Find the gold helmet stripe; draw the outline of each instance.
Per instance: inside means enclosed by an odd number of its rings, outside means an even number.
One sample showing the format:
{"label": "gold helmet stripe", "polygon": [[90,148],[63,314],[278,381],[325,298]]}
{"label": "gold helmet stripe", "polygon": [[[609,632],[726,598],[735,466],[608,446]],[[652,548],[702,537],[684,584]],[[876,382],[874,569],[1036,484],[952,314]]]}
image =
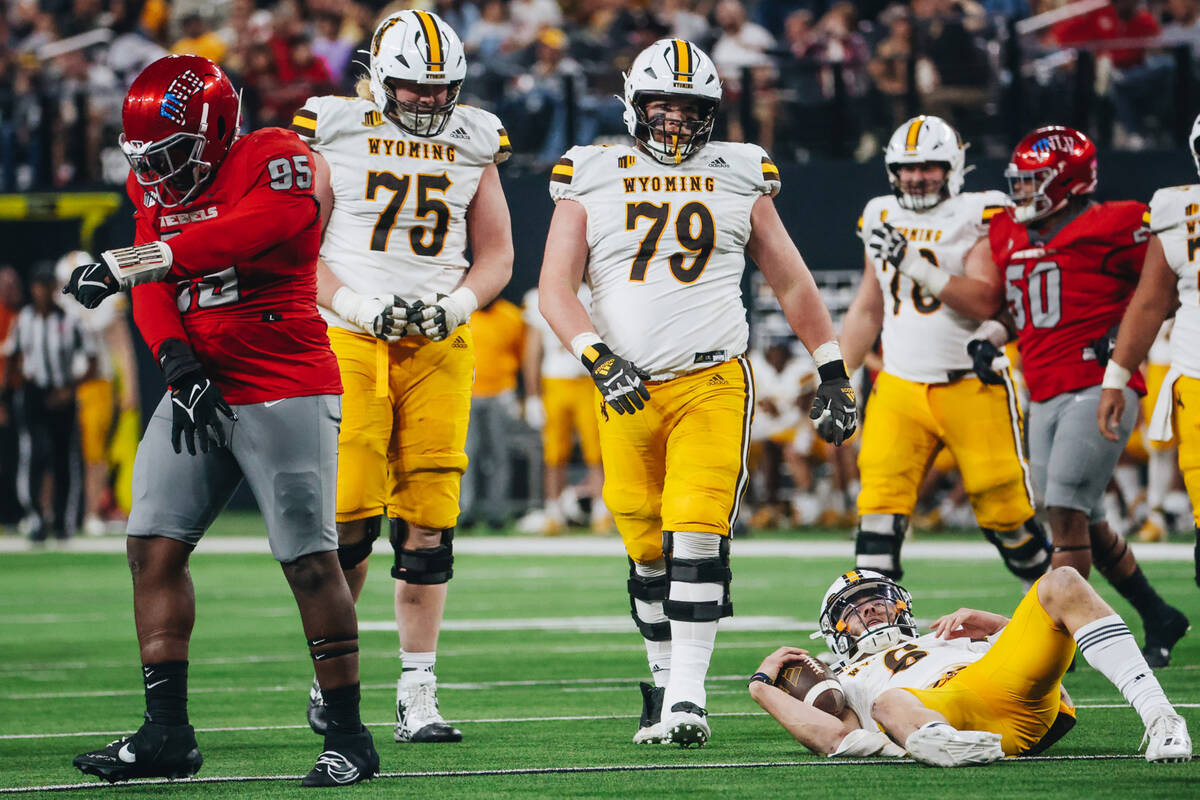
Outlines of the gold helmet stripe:
{"label": "gold helmet stripe", "polygon": [[676,81],[685,82],[691,82],[692,64],[692,57],[690,44],[684,40],[676,39],[673,42],[675,54],[675,77]]}
{"label": "gold helmet stripe", "polygon": [[910,123],[906,137],[906,152],[911,153],[915,153],[917,148],[919,133],[925,122],[925,117],[917,117]]}
{"label": "gold helmet stripe", "polygon": [[440,72],[443,68],[443,57],[439,31],[432,17],[428,12],[417,10],[415,12],[421,25],[428,43],[429,58],[428,62],[429,70],[433,72]]}

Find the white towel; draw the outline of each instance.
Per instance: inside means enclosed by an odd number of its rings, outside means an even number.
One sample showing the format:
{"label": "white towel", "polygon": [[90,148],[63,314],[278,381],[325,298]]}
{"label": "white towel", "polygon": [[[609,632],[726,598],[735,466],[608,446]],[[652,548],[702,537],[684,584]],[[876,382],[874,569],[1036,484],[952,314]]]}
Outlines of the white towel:
{"label": "white towel", "polygon": [[1178,367],[1172,365],[1165,377],[1158,394],[1152,416],[1147,428],[1150,441],[1169,442],[1173,436],[1172,418],[1174,405],[1173,388],[1175,383],[1183,374]]}

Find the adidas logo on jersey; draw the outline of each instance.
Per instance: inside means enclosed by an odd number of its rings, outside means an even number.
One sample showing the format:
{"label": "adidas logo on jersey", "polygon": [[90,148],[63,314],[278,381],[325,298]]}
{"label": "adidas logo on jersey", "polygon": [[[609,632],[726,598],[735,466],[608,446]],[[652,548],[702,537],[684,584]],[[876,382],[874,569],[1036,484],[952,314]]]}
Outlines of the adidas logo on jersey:
{"label": "adidas logo on jersey", "polygon": [[458,127],[449,134],[450,138],[465,140],[470,140],[470,134],[462,127]]}
{"label": "adidas logo on jersey", "polygon": [[452,349],[467,349],[467,344],[462,336],[456,336],[451,345]]}
{"label": "adidas logo on jersey", "polygon": [[706,385],[715,386],[728,385],[728,381],[721,375],[717,374],[712,376],[706,383]]}
{"label": "adidas logo on jersey", "polygon": [[711,168],[729,168],[729,164],[721,157],[717,157],[717,158],[709,162],[707,166]]}

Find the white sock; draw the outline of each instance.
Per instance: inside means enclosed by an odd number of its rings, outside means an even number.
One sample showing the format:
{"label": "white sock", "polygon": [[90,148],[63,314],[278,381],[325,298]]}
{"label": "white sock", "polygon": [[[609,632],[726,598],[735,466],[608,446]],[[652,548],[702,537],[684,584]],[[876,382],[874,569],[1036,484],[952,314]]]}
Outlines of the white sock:
{"label": "white sock", "polygon": [[1151,448],[1149,454],[1147,476],[1147,504],[1152,510],[1161,512],[1172,484],[1176,465],[1176,452],[1172,450],[1158,450]]}
{"label": "white sock", "polygon": [[[671,672],[672,650],[672,641],[655,641],[644,639],[650,671],[656,687],[664,687],[668,684]],[[639,618],[645,622],[654,623],[667,621],[661,601],[649,602],[634,598]],[[636,574],[645,577],[662,577],[666,576],[665,560],[660,560],[651,564],[635,563]]]}
{"label": "white sock", "polygon": [[433,672],[436,661],[436,652],[410,652],[401,648],[400,657],[402,664],[402,673],[412,671],[420,671]]}
{"label": "white sock", "polygon": [[[706,704],[705,680],[710,662],[718,626],[717,621],[695,622],[671,620],[672,644],[672,663],[671,678],[664,697],[664,713],[669,713],[672,706],[680,701],[690,701],[703,708]],[[720,557],[720,536],[710,533],[678,532],[673,535],[674,545],[673,559],[710,559]],[[671,600],[697,602],[719,602],[723,599],[724,587],[721,583],[691,583],[673,580],[670,584],[669,595]]]}
{"label": "white sock", "polygon": [[1080,651],[1090,665],[1105,676],[1121,693],[1148,726],[1153,719],[1162,713],[1175,713],[1152,670],[1147,664],[1133,636],[1119,615],[1113,614],[1091,622],[1079,628],[1074,635]]}
{"label": "white sock", "polygon": [[1138,468],[1129,464],[1117,465],[1114,471],[1113,478],[1127,507],[1131,507],[1139,492],[1140,485]]}

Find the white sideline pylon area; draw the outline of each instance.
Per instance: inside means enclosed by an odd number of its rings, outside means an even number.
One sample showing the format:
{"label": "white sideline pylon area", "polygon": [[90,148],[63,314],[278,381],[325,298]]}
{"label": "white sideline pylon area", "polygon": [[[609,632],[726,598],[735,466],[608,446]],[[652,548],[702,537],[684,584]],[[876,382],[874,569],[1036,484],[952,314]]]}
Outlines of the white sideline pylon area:
{"label": "white sideline pylon area", "polygon": [[[456,536],[454,544],[455,555],[540,556],[605,556],[625,558],[622,541],[616,535],[609,537],[582,536],[552,538],[528,536]],[[805,535],[794,539],[734,539],[733,550],[739,557],[790,558],[854,558],[854,542],[847,538],[809,538]],[[995,547],[980,537],[979,541],[938,541],[936,534],[926,534],[918,541],[905,543],[904,554],[906,559],[977,561],[992,561],[998,559]],[[125,537],[76,537],[66,541],[35,545],[23,537],[0,536],[0,553],[56,552],[73,553],[125,553]],[[265,530],[261,537],[205,537],[197,547],[197,554],[270,554]],[[1138,560],[1144,562],[1190,562],[1194,559],[1192,543],[1149,543],[1129,541]],[[389,550],[386,546],[380,546],[377,555]]]}

